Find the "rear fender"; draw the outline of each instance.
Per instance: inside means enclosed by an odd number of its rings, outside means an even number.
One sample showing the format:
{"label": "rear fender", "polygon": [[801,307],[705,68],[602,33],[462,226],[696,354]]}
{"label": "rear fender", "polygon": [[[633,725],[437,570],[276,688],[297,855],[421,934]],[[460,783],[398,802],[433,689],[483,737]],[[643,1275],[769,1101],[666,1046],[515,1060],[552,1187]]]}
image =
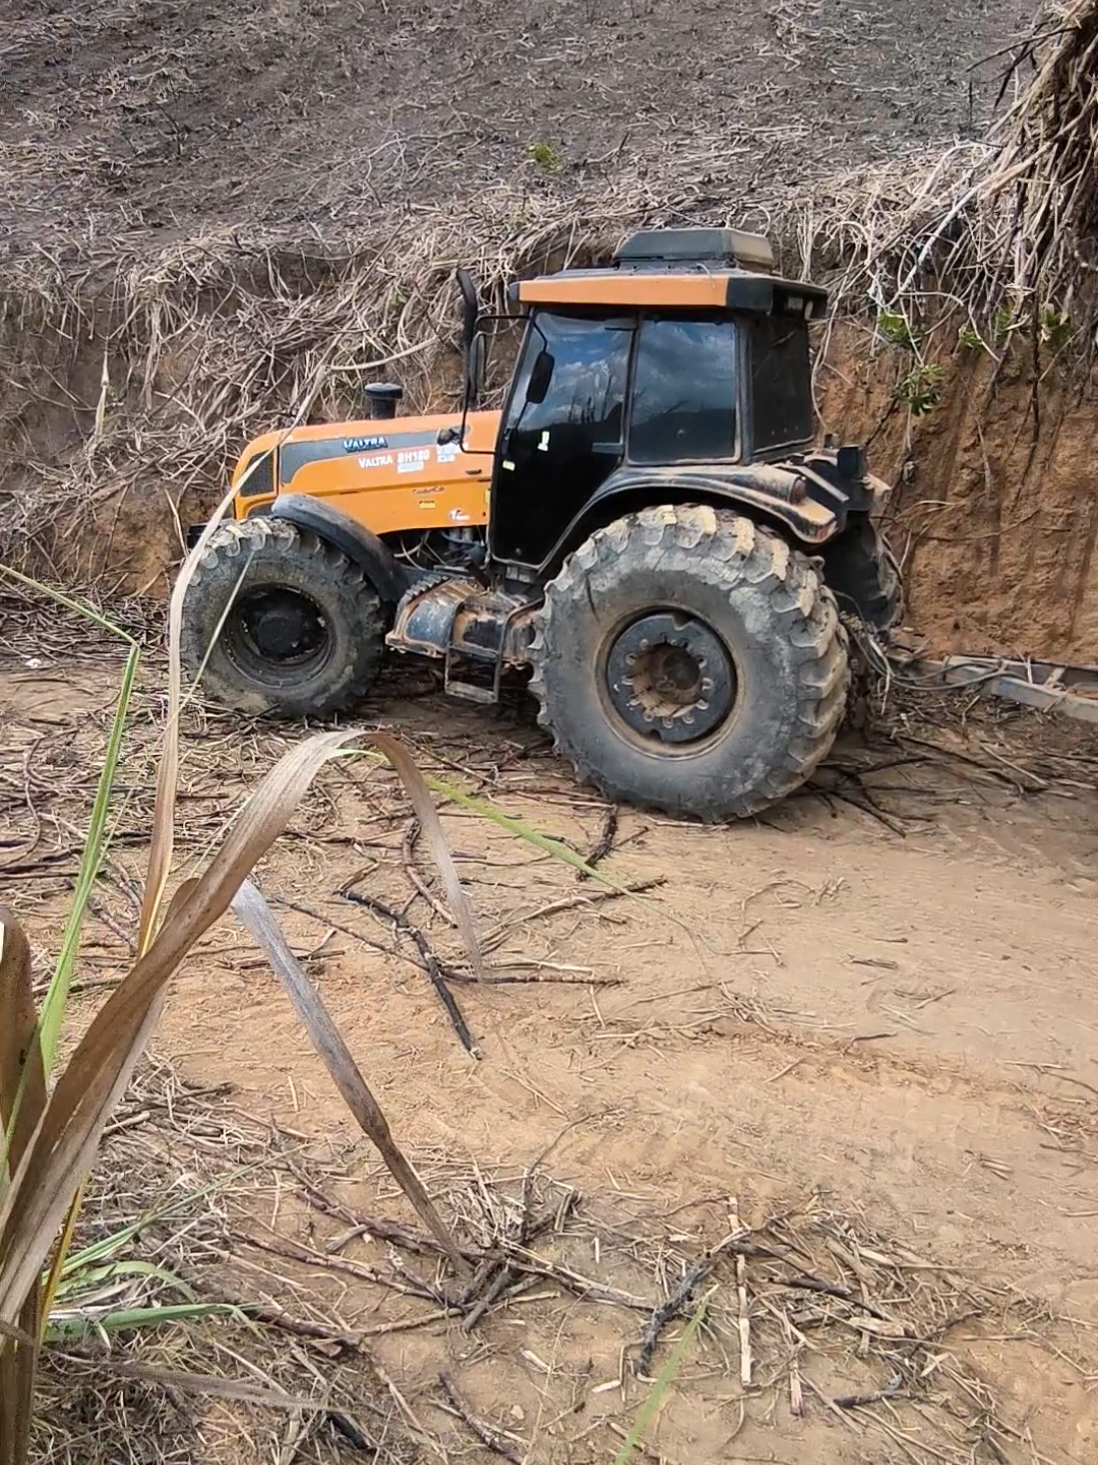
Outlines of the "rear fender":
{"label": "rear fender", "polygon": [[660,504],[705,503],[717,507],[742,508],[748,516],[773,524],[810,551],[830,541],[845,525],[845,497],[805,465],[785,466],[760,463],[719,469],[693,467],[620,470],[609,477],[568,528],[541,571],[552,574],[566,556],[597,529],[624,514]]}
{"label": "rear fender", "polygon": [[373,532],[325,501],[305,495],[285,495],[276,499],[269,509],[270,517],[285,520],[313,533],[339,550],[360,567],[383,601],[395,605],[409,587],[412,578],[395,558],[388,546]]}

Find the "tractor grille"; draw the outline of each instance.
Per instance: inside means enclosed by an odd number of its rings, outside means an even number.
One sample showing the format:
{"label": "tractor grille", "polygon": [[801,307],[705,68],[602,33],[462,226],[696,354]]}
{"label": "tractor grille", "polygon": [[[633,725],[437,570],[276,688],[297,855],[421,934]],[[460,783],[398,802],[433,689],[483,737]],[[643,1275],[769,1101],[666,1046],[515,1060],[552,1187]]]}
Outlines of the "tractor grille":
{"label": "tractor grille", "polygon": [[241,472],[241,479],[257,464],[239,490],[239,497],[250,498],[268,495],[274,493],[274,451],[267,449],[253,455],[244,466]]}

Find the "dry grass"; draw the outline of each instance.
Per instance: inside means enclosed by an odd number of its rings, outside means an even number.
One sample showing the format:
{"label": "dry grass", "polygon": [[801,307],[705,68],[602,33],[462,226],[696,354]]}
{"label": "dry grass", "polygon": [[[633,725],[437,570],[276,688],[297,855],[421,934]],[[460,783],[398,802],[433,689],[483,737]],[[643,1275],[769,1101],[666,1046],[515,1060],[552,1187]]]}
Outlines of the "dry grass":
{"label": "dry grass", "polygon": [[1071,0],[1049,6],[1039,17],[1030,38],[1014,52],[1002,84],[1006,104],[985,139],[934,150],[917,162],[909,158],[832,178],[814,193],[797,225],[805,264],[835,275],[838,301],[870,303],[879,313],[900,313],[913,328],[947,321],[955,337],[959,325],[994,352],[1018,333],[1055,355],[1070,346],[1089,361],[1097,344],[1098,193],[1091,164],[1098,141],[1098,7],[1093,0]]}
{"label": "dry grass", "polygon": [[[386,1464],[456,1455],[488,1437],[490,1452],[513,1460],[568,1461],[585,1438],[612,1451],[698,1297],[709,1298],[703,1341],[675,1382],[684,1401],[714,1370],[738,1382],[740,1423],[828,1415],[878,1452],[900,1447],[910,1460],[965,1465],[974,1458],[1011,1459],[1026,1432],[966,1360],[966,1342],[988,1335],[1040,1340],[1046,1317],[1018,1291],[990,1291],[873,1229],[816,1195],[752,1218],[705,1197],[665,1213],[650,1199],[612,1193],[587,1199],[540,1167],[481,1170],[429,1152],[419,1156],[423,1176],[477,1269],[469,1283],[455,1284],[433,1237],[410,1226],[398,1192],[336,1135],[324,1140],[283,1130],[240,1108],[230,1089],[195,1089],[155,1058],[143,1067],[112,1124],[81,1226],[87,1240],[140,1216],[150,1193],[175,1207],[143,1228],[131,1255],[184,1277],[202,1300],[238,1304],[239,1316],[117,1339],[109,1353],[95,1342],[47,1351],[37,1429],[39,1452],[74,1465],[114,1465],[138,1447],[145,1462],[341,1460],[350,1440]],[[512,1345],[518,1318],[526,1365],[540,1376],[548,1405],[575,1421],[547,1435],[536,1421],[518,1425],[506,1408],[478,1415],[446,1374],[447,1360],[461,1358],[464,1379],[489,1381]],[[425,1334],[439,1372],[439,1384],[400,1385],[371,1361],[371,1339],[392,1333]],[[617,1339],[594,1372],[579,1375],[558,1356],[562,1329],[596,1325]],[[344,1198],[365,1186],[376,1196],[369,1215]]]}
{"label": "dry grass", "polygon": [[[503,310],[505,284],[517,275],[607,253],[636,221],[664,212],[659,201],[635,186],[589,206],[547,195],[526,195],[512,185],[487,195],[462,219],[409,212],[363,238],[290,240],[228,228],[182,243],[151,259],[143,254],[90,270],[11,266],[0,287],[22,403],[10,430],[33,464],[0,532],[0,555],[17,563],[29,554],[60,569],[79,559],[80,543],[110,541],[119,513],[137,509],[166,523],[216,484],[249,436],[298,419],[341,418],[359,411],[359,387],[372,373],[399,375],[406,385],[408,410],[457,402],[460,376],[454,270],[462,262],[478,273],[491,308]],[[78,359],[99,390],[73,402],[82,440],[70,451],[43,462],[22,425],[31,403],[46,408]],[[72,503],[79,502],[95,526],[73,522]],[[52,343],[57,359],[48,361],[32,341]]]}
{"label": "dry grass", "polygon": [[[173,1462],[274,1460],[322,1461],[339,1458],[339,1442],[357,1434],[388,1465],[421,1458],[396,1405],[352,1333],[343,1340],[338,1320],[288,1278],[234,1260],[239,1216],[275,1208],[302,1142],[235,1106],[229,1089],[200,1089],[184,1083],[168,1065],[153,1058],[140,1071],[110,1125],[77,1234],[78,1247],[116,1231],[148,1213],[152,1196],[158,1208],[126,1253],[128,1260],[160,1268],[187,1282],[204,1302],[241,1304],[241,1311],[218,1320],[142,1329],[102,1343],[56,1344],[45,1353],[36,1423],[38,1457],[81,1465],[111,1465],[134,1460]],[[208,1380],[205,1388],[184,1380],[186,1374]],[[174,1300],[160,1284],[143,1282],[169,1300]]]}

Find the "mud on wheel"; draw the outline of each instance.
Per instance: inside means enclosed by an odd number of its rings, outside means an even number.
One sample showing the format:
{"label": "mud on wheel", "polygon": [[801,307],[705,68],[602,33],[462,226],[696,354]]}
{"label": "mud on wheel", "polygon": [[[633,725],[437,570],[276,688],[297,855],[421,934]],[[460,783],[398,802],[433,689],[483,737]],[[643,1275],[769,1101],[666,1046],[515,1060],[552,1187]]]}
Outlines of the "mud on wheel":
{"label": "mud on wheel", "polygon": [[749,816],[791,793],[810,776],[832,745],[843,714],[849,678],[847,644],[834,599],[813,564],[775,533],[731,512],[698,506],[652,508],[614,522],[582,544],[547,588],[533,651],[532,689],[540,702],[540,720],[580,776],[608,796],[710,821]]}
{"label": "mud on wheel", "polygon": [[834,589],[841,613],[854,615],[866,625],[884,637],[902,621],[904,607],[902,580],[899,566],[883,534],[867,514],[860,514],[841,535],[824,546],[822,552],[826,581]]}
{"label": "mud on wheel", "polygon": [[181,649],[183,672],[192,680],[201,674],[202,688],[217,702],[240,711],[289,717],[322,716],[345,707],[368,691],[376,677],[384,651],[385,623],[380,599],[359,568],[342,553],[310,532],[284,521],[259,517],[222,525],[215,531],[195,570],[184,600]]}

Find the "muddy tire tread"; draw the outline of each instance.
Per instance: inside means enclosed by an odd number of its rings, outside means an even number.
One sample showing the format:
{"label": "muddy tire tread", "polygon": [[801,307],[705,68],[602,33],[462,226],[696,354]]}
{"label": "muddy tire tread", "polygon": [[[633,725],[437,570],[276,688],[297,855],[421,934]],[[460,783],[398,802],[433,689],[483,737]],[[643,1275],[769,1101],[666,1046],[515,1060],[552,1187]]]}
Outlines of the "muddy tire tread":
{"label": "muddy tire tread", "polygon": [[[654,573],[671,548],[690,550],[693,571],[713,586],[727,590],[736,582],[750,586],[767,605],[771,616],[794,649],[797,672],[797,727],[786,748],[776,749],[767,775],[731,813],[746,818],[790,795],[808,779],[831,749],[843,717],[850,678],[847,634],[839,616],[836,601],[814,564],[774,531],[734,512],[703,506],[680,505],[651,508],[626,516],[596,532],[570,556],[557,576],[547,585],[544,605],[538,617],[532,649],[533,673],[530,686],[539,704],[538,722],[552,733],[556,750],[570,762],[580,780],[594,785],[608,799],[633,802],[631,792],[604,777],[554,723],[545,685],[544,665],[552,651],[554,608],[585,592],[586,577],[599,566],[620,565],[628,555]],[[697,811],[699,818],[717,820],[728,817],[727,811]]]}
{"label": "muddy tire tread", "polygon": [[876,632],[885,636],[902,622],[905,607],[902,574],[897,560],[881,530],[867,515],[854,528],[826,547],[824,552],[825,576],[835,592],[841,612],[853,614]]}
{"label": "muddy tire tread", "polygon": [[[180,651],[183,674],[192,681],[197,677],[207,648],[201,618],[187,614],[187,603],[228,591],[240,575],[240,560],[264,551],[273,551],[281,560],[303,568],[307,579],[333,586],[355,600],[354,637],[358,648],[354,665],[339,683],[302,710],[284,712],[272,707],[271,714],[292,717],[304,715],[325,716],[345,709],[361,697],[375,679],[382,660],[387,625],[384,607],[364,572],[345,554],[313,532],[267,515],[239,521],[226,521],[215,530],[197,563],[185,599]],[[255,712],[255,694],[242,687],[217,664],[224,659],[211,655],[201,676],[204,693],[229,710]]]}

